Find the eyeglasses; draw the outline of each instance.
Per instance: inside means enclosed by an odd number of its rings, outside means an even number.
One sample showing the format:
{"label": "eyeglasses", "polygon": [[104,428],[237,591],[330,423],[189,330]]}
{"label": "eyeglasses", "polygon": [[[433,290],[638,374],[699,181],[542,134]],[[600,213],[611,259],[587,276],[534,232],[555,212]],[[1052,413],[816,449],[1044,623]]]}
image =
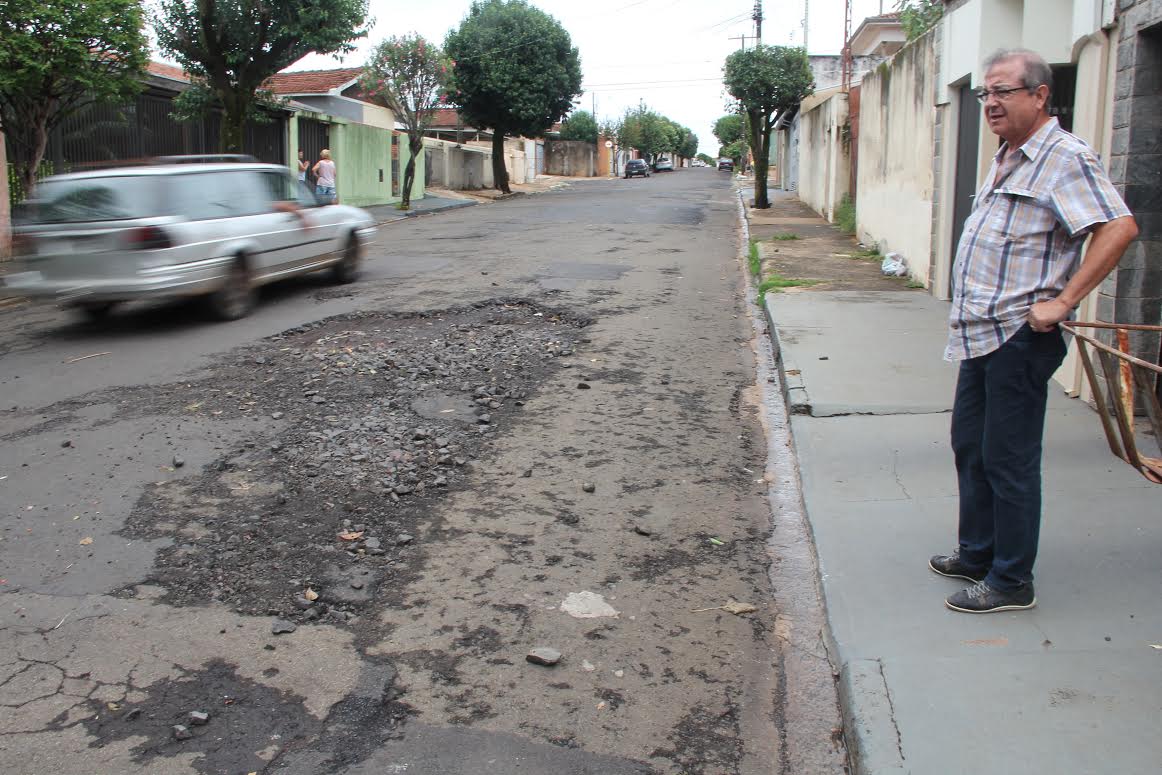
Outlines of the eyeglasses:
{"label": "eyeglasses", "polygon": [[983,89],[978,90],[975,95],[979,102],[985,103],[990,96],[995,97],[1000,101],[1006,101],[1012,94],[1022,91],[1034,91],[1030,87],[1024,86],[1002,88],[993,90]]}

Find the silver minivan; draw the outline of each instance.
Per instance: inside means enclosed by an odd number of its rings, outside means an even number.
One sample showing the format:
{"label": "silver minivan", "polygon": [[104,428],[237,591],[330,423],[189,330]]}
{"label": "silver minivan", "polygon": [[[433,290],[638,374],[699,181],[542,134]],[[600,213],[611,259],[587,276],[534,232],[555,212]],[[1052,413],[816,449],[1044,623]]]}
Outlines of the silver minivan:
{"label": "silver minivan", "polygon": [[365,210],[343,205],[323,205],[286,167],[259,163],[247,157],[215,157],[213,162],[197,157],[174,157],[141,166],[114,168],[49,177],[39,183],[32,198],[18,206],[14,212],[13,247],[15,266],[3,279],[3,294],[55,300],[92,318],[104,317],[119,303],[138,299],[201,296],[216,317],[227,320],[244,317],[254,306],[258,285],[326,268],[337,282],[353,282],[358,274],[363,248],[375,235],[375,222]]}

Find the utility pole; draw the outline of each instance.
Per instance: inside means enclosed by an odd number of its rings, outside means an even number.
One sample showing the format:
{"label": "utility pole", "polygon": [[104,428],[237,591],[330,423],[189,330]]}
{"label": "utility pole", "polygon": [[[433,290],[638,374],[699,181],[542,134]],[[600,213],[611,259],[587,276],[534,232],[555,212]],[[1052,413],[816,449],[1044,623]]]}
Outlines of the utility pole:
{"label": "utility pole", "polygon": [[745,50],[745,41],[752,38],[749,36],[741,35],[737,36],[729,37],[728,40],[740,40],[740,50]]}
{"label": "utility pole", "polygon": [[850,44],[852,19],[852,4],[851,0],[845,0],[845,18],[844,45],[842,53],[842,82],[841,91],[847,94],[850,90],[853,66],[851,48]]}
{"label": "utility pole", "polygon": [[809,55],[808,40],[809,18],[809,8],[810,0],[804,0],[803,32],[803,51]]}
{"label": "utility pole", "polygon": [[755,34],[756,46],[762,44],[762,23],[763,19],[762,8],[762,0],[756,0],[754,10],[752,17],[755,23]]}

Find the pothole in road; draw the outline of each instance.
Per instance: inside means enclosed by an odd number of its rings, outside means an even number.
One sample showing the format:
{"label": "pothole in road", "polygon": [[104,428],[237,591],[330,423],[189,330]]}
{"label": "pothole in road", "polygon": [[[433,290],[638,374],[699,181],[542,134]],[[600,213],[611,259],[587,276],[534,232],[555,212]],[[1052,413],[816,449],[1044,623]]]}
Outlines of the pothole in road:
{"label": "pothole in road", "polygon": [[[94,714],[83,722],[93,741],[90,746],[100,748],[117,741],[134,740],[132,756],[139,764],[153,759],[198,754],[193,764],[196,771],[206,773],[249,772],[261,770],[284,748],[300,746],[317,735],[323,725],[305,710],[302,698],[244,678],[225,662],[213,661],[204,669],[153,684],[142,701],[126,704],[93,702]],[[205,718],[191,721],[191,713],[205,713]]]}
{"label": "pothole in road", "polygon": [[525,398],[573,352],[586,321],[517,301],[412,317],[381,315],[343,316],[289,332],[239,352],[200,382],[164,389],[169,405],[222,418],[270,416],[270,437],[252,439],[199,474],[148,487],[121,532],[134,538],[169,539],[170,545],[158,552],[150,582],[165,589],[164,601],[174,605],[225,604],[244,614],[279,616],[294,622],[352,623],[370,608],[401,603],[408,583],[422,568],[428,537],[439,531],[434,507],[443,494],[465,483],[474,461],[485,454],[494,436],[517,421]]}

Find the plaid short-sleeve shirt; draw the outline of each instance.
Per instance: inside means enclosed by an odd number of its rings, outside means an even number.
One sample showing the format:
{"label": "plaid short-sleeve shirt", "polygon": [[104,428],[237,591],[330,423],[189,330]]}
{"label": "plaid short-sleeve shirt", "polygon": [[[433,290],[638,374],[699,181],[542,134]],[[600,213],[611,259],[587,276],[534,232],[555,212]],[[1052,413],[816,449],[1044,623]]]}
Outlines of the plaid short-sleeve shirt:
{"label": "plaid short-sleeve shirt", "polygon": [[1060,128],[1056,118],[1052,118],[1007,160],[1007,143],[997,152],[983,187],[978,192],[960,240],[953,271],[953,297],[946,360],[957,361],[978,357],[996,350],[1021,328],[1033,303],[1058,297],[1079,266],[1085,239],[1094,226],[1131,214],[1108,178],[1092,149],[1083,141]]}

